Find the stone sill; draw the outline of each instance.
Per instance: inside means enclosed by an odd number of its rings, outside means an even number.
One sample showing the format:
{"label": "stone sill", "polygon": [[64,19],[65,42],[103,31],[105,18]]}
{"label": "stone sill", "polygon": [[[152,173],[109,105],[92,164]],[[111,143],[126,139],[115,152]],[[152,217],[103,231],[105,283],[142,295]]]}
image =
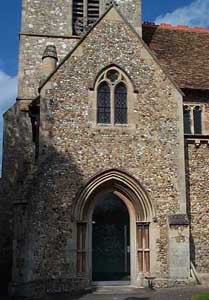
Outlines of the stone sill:
{"label": "stone sill", "polygon": [[184,134],[185,140],[185,142],[188,144],[195,144],[196,147],[198,147],[202,144],[207,144],[209,147],[209,135],[192,135],[186,134],[185,136]]}

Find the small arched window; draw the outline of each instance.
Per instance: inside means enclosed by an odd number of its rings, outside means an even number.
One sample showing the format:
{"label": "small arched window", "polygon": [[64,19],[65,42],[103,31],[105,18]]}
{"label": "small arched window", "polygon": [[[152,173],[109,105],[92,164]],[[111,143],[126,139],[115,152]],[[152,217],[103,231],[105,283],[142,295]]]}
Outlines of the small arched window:
{"label": "small arched window", "polygon": [[195,106],[193,110],[193,114],[194,126],[194,134],[202,134],[202,110],[200,106]]}
{"label": "small arched window", "polygon": [[115,88],[114,107],[114,113],[115,115],[114,120],[115,124],[127,124],[127,90],[126,85],[122,82],[118,83]]}
{"label": "small arched window", "polygon": [[191,123],[190,112],[190,108],[188,106],[184,106],[184,112],[183,110],[184,116],[184,133],[187,134],[191,134]]}
{"label": "small arched window", "polygon": [[184,105],[184,133],[186,134],[197,135],[201,135],[203,132],[203,105],[199,105],[189,104],[188,105]]}
{"label": "small arched window", "polygon": [[127,78],[117,69],[113,67],[103,73],[100,77],[98,81],[97,90],[97,123],[111,124],[114,125],[124,124],[128,124],[128,89]]}
{"label": "small arched window", "polygon": [[110,95],[110,90],[109,86],[107,82],[103,81],[98,87],[97,96],[97,123],[102,123],[107,124],[111,123],[111,114]]}

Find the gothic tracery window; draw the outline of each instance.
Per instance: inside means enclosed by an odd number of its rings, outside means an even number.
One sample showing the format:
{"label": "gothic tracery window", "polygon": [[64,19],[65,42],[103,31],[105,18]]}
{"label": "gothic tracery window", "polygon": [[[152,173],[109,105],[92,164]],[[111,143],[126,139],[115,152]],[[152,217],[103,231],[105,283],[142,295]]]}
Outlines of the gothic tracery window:
{"label": "gothic tracery window", "polygon": [[99,83],[97,89],[97,123],[102,124],[128,124],[128,100],[127,102],[128,94],[127,83],[125,78],[121,72],[115,68],[105,71],[99,79]]}
{"label": "gothic tracery window", "polygon": [[195,135],[196,134],[202,134],[203,129],[202,122],[203,117],[202,106],[198,105],[190,104],[186,105],[184,105],[184,133],[187,134]]}
{"label": "gothic tracery window", "polygon": [[73,26],[73,34],[77,35],[81,35],[88,31],[91,26],[98,20],[99,16],[99,0],[73,0],[73,16],[72,20]]}

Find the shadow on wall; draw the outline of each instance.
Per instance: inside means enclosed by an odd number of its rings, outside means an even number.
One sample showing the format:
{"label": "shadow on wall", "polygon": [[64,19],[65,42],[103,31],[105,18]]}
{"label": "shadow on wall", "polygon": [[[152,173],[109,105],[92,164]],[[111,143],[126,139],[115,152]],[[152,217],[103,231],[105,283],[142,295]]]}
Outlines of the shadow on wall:
{"label": "shadow on wall", "polygon": [[[45,142],[39,157],[39,162],[33,168],[32,172],[25,179],[22,185],[20,186],[16,196],[16,203],[14,207],[15,221],[15,240],[17,241],[15,251],[15,263],[16,267],[14,271],[15,277],[15,281],[21,285],[29,281],[41,281],[43,282],[53,280],[60,277],[67,278],[73,273],[75,273],[75,262],[72,258],[73,256],[69,249],[73,241],[73,233],[71,219],[72,206],[77,194],[83,186],[83,174],[72,158],[67,148],[62,152],[58,153],[56,149]],[[65,254],[69,250],[69,257]]]}
{"label": "shadow on wall", "polygon": [[185,145],[185,165],[186,183],[186,191],[187,209],[187,213],[190,223],[190,258],[194,265],[195,267],[195,247],[194,240],[192,235],[191,226],[191,217],[192,219],[191,210],[191,199],[190,194],[191,196],[190,186],[190,182],[189,157],[188,147],[189,146]]}
{"label": "shadow on wall", "polygon": [[[0,247],[8,254],[3,257],[3,255],[0,262],[0,299],[1,297],[2,296],[6,296],[8,292],[8,285],[10,281],[11,283],[11,279],[12,261],[11,244],[11,240],[7,238],[4,242]],[[2,235],[1,236],[2,238]]]}
{"label": "shadow on wall", "polygon": [[4,183],[1,183],[0,190],[0,298],[1,300],[1,296],[6,295],[8,290],[8,284],[11,280],[12,274],[11,269],[12,271],[12,213],[11,202],[7,200],[13,197],[11,197],[11,193],[12,192],[8,193],[7,192],[3,184]]}

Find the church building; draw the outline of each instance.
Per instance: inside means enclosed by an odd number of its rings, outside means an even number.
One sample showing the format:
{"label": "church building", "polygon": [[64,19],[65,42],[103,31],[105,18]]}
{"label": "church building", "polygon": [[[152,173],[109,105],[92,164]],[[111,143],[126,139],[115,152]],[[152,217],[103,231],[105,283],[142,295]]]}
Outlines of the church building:
{"label": "church building", "polygon": [[141,0],[22,0],[22,19],[19,48],[18,94],[16,103],[4,114],[4,139],[3,174],[0,184],[0,271],[1,275],[9,285],[10,292],[17,297],[39,297],[53,293],[77,292],[98,285],[130,285],[136,287],[146,287],[151,279],[155,287],[183,286],[203,282],[209,277],[209,50],[209,29],[148,23],[141,21]]}

